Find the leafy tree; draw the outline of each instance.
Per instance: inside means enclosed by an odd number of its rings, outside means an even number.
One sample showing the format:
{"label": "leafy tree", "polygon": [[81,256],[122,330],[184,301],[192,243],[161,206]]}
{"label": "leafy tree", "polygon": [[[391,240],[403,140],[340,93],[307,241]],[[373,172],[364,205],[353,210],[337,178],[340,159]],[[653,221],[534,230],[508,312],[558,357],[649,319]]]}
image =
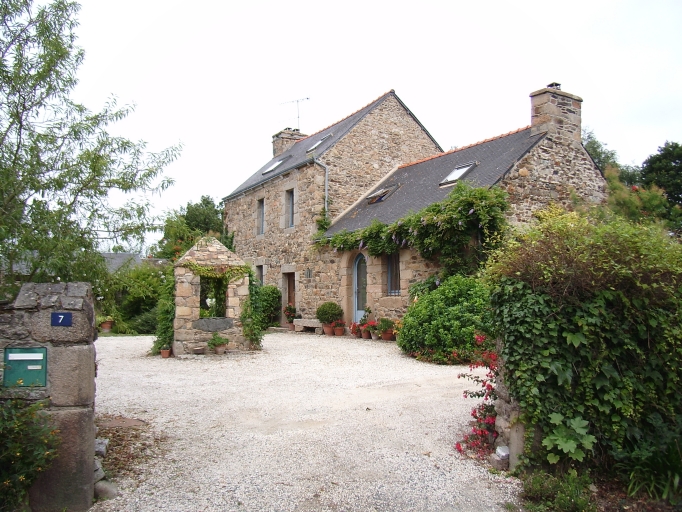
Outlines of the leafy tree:
{"label": "leafy tree", "polygon": [[609,167],[619,168],[620,167],[617,161],[617,155],[616,151],[607,149],[605,144],[599,141],[595,136],[593,130],[583,129],[582,132],[582,143],[586,150],[602,173]]}
{"label": "leafy tree", "polygon": [[149,201],[130,199],[120,207],[110,205],[109,196],[112,191],[143,194],[164,191],[173,181],[163,177],[163,168],[179,155],[179,147],[172,147],[156,154],[146,154],[144,143],[110,135],[107,131],[108,125],[126,117],[131,111],[130,107],[118,108],[113,100],[98,114],[70,100],[70,94],[77,83],[76,72],[85,54],[76,45],[74,32],[79,5],[69,0],[53,0],[36,7],[33,0],[14,0],[0,3],[0,296],[11,296],[18,277],[34,281],[45,281],[53,279],[97,281],[106,270],[98,251],[102,245],[132,247],[142,244],[145,234],[153,225]]}
{"label": "leafy tree", "polygon": [[188,202],[186,206],[170,212],[164,222],[164,235],[153,252],[158,257],[163,258],[176,259],[181,256],[200,238],[206,235],[216,236],[226,247],[233,250],[233,235],[223,233],[222,209],[208,196],[202,196],[199,203]]}
{"label": "leafy tree", "polygon": [[663,146],[658,148],[658,153],[650,156],[645,160],[642,166],[642,174],[643,182],[647,185],[655,185],[665,190],[668,199],[674,203],[682,206],[682,146],[675,142],[666,142]]}
{"label": "leafy tree", "polygon": [[196,203],[188,202],[184,215],[186,222],[189,228],[206,233],[212,232],[217,233],[222,233],[223,229],[222,212],[219,205],[215,204],[210,196],[202,196],[200,202]]}

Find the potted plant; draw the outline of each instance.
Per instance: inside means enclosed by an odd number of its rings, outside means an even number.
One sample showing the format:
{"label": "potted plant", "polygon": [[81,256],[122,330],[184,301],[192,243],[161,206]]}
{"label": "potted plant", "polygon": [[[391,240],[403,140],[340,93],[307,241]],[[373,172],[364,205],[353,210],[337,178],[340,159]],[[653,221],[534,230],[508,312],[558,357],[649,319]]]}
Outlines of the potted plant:
{"label": "potted plant", "polygon": [[160,351],[162,358],[169,358],[170,356],[171,351],[171,347],[168,345],[163,345],[160,349]]}
{"label": "potted plant", "polygon": [[341,320],[335,320],[331,325],[334,330],[334,334],[337,336],[341,336],[344,335],[345,331],[345,321]]}
{"label": "potted plant", "polygon": [[380,334],[383,341],[388,341],[392,340],[393,334],[393,330],[395,323],[391,319],[385,318],[380,318],[377,324],[377,330]]}
{"label": "potted plant", "polygon": [[350,330],[353,335],[357,337],[361,337],[362,335],[361,324],[357,322],[353,322],[350,326]]}
{"label": "potted plant", "polygon": [[283,312],[287,320],[289,327],[290,330],[294,330],[294,320],[296,317],[296,308],[290,302],[283,310]]}
{"label": "potted plant", "polygon": [[108,315],[97,315],[96,320],[102,332],[110,332],[113,325],[114,320],[112,316]]}
{"label": "potted plant", "polygon": [[318,307],[316,311],[316,319],[322,323],[325,334],[330,335],[334,335],[331,325],[334,321],[343,319],[343,309],[337,304],[333,302],[325,302]]}
{"label": "potted plant", "polygon": [[211,339],[207,343],[208,347],[214,350],[217,355],[221,355],[225,353],[227,342],[228,344],[229,340],[218,335],[218,333],[214,332]]}
{"label": "potted plant", "polygon": [[375,321],[371,321],[367,323],[368,327],[369,332],[370,330],[371,339],[376,340],[380,339],[379,338],[380,334],[378,330],[378,323]]}
{"label": "potted plant", "polygon": [[362,337],[365,339],[377,339],[378,335],[376,331],[376,327],[377,325],[376,321],[368,321],[361,325],[362,331]]}

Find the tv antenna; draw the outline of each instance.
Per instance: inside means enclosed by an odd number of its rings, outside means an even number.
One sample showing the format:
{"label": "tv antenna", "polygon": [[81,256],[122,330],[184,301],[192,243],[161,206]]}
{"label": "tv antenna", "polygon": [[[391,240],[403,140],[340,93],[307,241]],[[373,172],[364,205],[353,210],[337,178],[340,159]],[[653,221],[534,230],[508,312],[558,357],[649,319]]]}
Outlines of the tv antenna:
{"label": "tv antenna", "polygon": [[281,103],[281,104],[285,104],[296,103],[297,109],[297,128],[300,132],[300,118],[299,103],[303,101],[310,100],[310,99],[311,98],[307,97],[305,98],[299,99]]}

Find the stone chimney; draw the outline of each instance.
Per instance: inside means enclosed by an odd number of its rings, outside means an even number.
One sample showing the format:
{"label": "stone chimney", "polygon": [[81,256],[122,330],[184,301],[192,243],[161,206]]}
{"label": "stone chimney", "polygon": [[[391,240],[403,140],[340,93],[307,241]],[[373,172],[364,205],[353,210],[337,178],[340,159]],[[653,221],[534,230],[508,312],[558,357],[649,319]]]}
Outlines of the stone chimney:
{"label": "stone chimney", "polygon": [[557,142],[568,144],[581,144],[581,108],[582,98],[562,91],[560,84],[553,82],[546,87],[530,94],[531,100],[531,135],[547,132]]}
{"label": "stone chimney", "polygon": [[299,129],[286,128],[273,136],[273,157],[276,157],[286,151],[298,141],[307,137],[307,135],[301,134]]}

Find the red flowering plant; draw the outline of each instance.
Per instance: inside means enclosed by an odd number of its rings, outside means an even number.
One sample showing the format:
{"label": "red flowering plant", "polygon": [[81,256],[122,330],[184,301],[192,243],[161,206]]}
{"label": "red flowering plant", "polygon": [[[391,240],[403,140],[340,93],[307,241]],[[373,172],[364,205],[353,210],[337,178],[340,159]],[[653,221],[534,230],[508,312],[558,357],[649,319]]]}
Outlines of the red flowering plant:
{"label": "red flowering plant", "polygon": [[357,323],[358,322],[354,322],[350,324],[350,332],[354,335],[358,335],[361,331],[361,324]]}
{"label": "red flowering plant", "polygon": [[336,320],[331,323],[331,327],[334,328],[338,328],[345,327],[345,321],[341,320]]}
{"label": "red flowering plant", "polygon": [[283,309],[283,312],[289,323],[292,323],[296,317],[296,309],[294,305],[290,303]]}
{"label": "red flowering plant", "polygon": [[362,331],[366,330],[372,332],[377,332],[377,322],[375,321],[368,321],[360,326]]}
{"label": "red flowering plant", "polygon": [[473,419],[471,432],[463,437],[462,442],[456,443],[455,448],[461,453],[468,451],[480,458],[484,458],[492,452],[495,439],[498,435],[495,429],[496,415],[494,403],[497,397],[494,384],[498,373],[498,354],[493,350],[488,350],[484,348],[487,337],[483,334],[478,333],[474,337],[477,346],[482,348],[476,351],[476,357],[469,367],[470,372],[480,367],[487,368],[487,372],[482,376],[470,373],[460,373],[457,378],[464,377],[480,385],[479,389],[464,391],[464,398],[483,398],[482,402],[472,409],[471,415]]}

